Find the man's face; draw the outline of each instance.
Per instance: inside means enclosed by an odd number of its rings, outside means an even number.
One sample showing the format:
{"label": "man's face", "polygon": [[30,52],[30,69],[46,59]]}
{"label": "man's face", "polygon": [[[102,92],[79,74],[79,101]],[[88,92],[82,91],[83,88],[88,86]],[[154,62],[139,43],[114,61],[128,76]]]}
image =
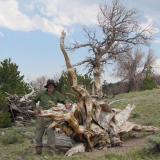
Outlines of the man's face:
{"label": "man's face", "polygon": [[54,85],[55,84],[49,84],[47,88],[48,90],[48,92],[53,92],[55,88]]}

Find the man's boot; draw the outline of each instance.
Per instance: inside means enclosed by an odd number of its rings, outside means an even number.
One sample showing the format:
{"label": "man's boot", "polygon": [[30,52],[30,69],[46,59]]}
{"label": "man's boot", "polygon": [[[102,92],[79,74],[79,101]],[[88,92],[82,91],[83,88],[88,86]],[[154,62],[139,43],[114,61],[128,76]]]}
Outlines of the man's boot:
{"label": "man's boot", "polygon": [[55,153],[55,152],[54,148],[50,147],[49,148],[49,153],[50,155],[54,155]]}
{"label": "man's boot", "polygon": [[40,155],[42,154],[42,147],[36,146],[35,149],[37,154]]}

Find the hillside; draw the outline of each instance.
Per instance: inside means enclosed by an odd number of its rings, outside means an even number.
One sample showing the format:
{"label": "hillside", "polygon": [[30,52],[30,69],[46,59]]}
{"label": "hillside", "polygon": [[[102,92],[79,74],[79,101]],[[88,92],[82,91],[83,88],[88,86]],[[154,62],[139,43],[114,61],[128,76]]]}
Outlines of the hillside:
{"label": "hillside", "polygon": [[159,118],[160,110],[160,97],[159,99],[160,93],[160,89],[156,89],[152,90],[148,90],[139,92],[134,92],[123,94],[118,95],[114,98],[113,99],[109,99],[108,102],[119,100],[123,100],[119,102],[115,102],[112,106],[113,107],[123,109],[128,105],[126,104],[133,104],[137,107],[131,112],[130,118],[129,120],[134,122],[138,124],[145,125],[152,125],[158,127],[160,127],[160,116]]}
{"label": "hillside", "polygon": [[[123,135],[124,147],[117,147],[105,148],[102,150],[95,150],[92,152],[83,153],[75,155],[71,157],[66,157],[61,153],[57,153],[52,157],[48,154],[48,150],[44,147],[42,156],[36,155],[34,149],[34,145],[31,141],[35,135],[35,124],[33,121],[29,126],[23,127],[13,127],[2,129],[0,129],[0,159],[5,160],[29,160],[60,159],[72,159],[76,160],[81,159],[92,159],[96,160],[101,159],[117,160],[115,159],[122,160],[128,160],[128,158],[133,160],[136,159],[143,159],[146,153],[141,152],[141,149],[145,147],[147,140],[147,133],[141,133],[133,132]],[[135,123],[143,125],[150,125],[155,126],[160,128],[160,119],[159,115],[160,111],[160,99],[159,97],[160,93],[160,89],[156,89],[154,90],[128,93],[126,94],[121,94],[112,99],[108,99],[108,103],[118,100],[124,100],[113,103],[111,107],[123,109],[129,104],[134,104],[136,107],[132,112],[130,116],[129,121],[133,121]],[[158,160],[159,155],[147,155],[148,158]],[[6,144],[3,143],[5,139]],[[11,142],[13,144],[8,144]]]}

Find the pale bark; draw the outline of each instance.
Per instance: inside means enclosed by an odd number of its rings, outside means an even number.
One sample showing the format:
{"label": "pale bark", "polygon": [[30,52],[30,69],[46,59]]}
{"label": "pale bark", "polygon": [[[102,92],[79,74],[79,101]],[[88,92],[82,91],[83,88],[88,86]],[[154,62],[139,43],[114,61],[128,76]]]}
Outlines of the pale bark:
{"label": "pale bark", "polygon": [[[49,110],[41,110],[41,116],[51,117],[53,119],[53,123],[48,127],[56,127],[60,128],[60,131],[65,133],[66,135],[71,137],[77,142],[81,144],[77,144],[66,153],[67,156],[70,156],[75,153],[79,152],[90,151],[94,148],[102,148],[106,146],[113,146],[122,145],[123,143],[121,140],[120,134],[134,130],[141,131],[141,130],[154,132],[158,130],[158,128],[149,126],[141,126],[127,121],[131,112],[135,107],[134,105],[128,105],[124,110],[120,110],[115,108],[111,109],[107,103],[102,101],[98,101],[92,98],[91,96],[82,86],[78,85],[77,79],[67,53],[64,48],[64,43],[65,33],[63,30],[60,43],[62,52],[65,58],[66,64],[68,71],[68,77],[74,91],[80,94],[78,95],[76,103],[72,104],[71,110],[67,112],[63,108],[59,108],[55,104],[50,102],[53,107]],[[83,120],[81,122],[79,115],[81,115]]]}
{"label": "pale bark", "polygon": [[94,85],[95,89],[94,88],[95,92],[94,94],[98,96],[98,98],[101,98],[103,96],[102,87],[102,75],[101,77],[102,69],[102,65],[96,67],[94,67],[93,71],[94,81],[95,87]]}
{"label": "pale bark", "polygon": [[80,95],[83,99],[80,100],[84,101],[86,107],[87,113],[86,126],[89,128],[91,121],[93,113],[92,101],[92,97],[91,96],[84,88],[79,85],[78,86],[77,78],[74,72],[74,70],[71,64],[68,56],[64,48],[64,39],[66,35],[66,34],[63,30],[62,32],[60,42],[60,47],[65,59],[66,64],[68,71],[68,77],[70,82],[72,86],[72,89],[76,92],[80,94]]}

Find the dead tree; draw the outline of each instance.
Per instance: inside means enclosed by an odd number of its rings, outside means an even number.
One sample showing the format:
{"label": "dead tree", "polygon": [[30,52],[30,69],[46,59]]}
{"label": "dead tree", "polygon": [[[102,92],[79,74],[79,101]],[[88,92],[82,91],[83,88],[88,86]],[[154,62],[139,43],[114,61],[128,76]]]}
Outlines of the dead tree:
{"label": "dead tree", "polygon": [[100,12],[98,15],[98,27],[92,30],[86,27],[83,27],[84,32],[88,42],[81,44],[77,41],[73,42],[71,46],[67,48],[70,52],[80,48],[88,47],[88,53],[90,53],[94,56],[89,55],[82,61],[74,65],[75,66],[86,64],[86,68],[88,69],[88,73],[92,73],[94,77],[95,87],[95,93],[98,97],[102,97],[102,74],[103,70],[107,63],[112,62],[113,59],[115,59],[116,55],[126,52],[131,48],[136,45],[144,45],[148,46],[152,40],[152,36],[153,28],[150,26],[146,26],[146,28],[141,28],[139,23],[137,19],[137,12],[135,9],[127,10],[123,5],[119,4],[119,0],[112,0],[112,6],[107,5],[106,3],[100,4],[99,9],[100,7]]}
{"label": "dead tree", "polygon": [[44,85],[46,82],[48,78],[47,76],[41,76],[37,78],[33,81],[32,82],[32,83],[36,89],[37,90],[39,91],[44,90]]}
{"label": "dead tree", "polygon": [[[64,48],[64,40],[66,33],[63,31],[61,35],[60,46],[65,59],[66,64],[68,72],[68,77],[74,91],[79,94],[76,103],[72,104],[71,110],[67,112],[55,105],[54,103],[50,102],[52,104],[52,108],[48,110],[41,110],[41,115],[39,116],[50,117],[53,119],[53,123],[48,127],[59,127],[62,132],[66,132],[64,133],[72,138],[78,143],[65,154],[69,156],[77,152],[92,151],[93,148],[101,149],[106,146],[111,146],[122,145],[122,143],[120,135],[123,133],[128,132],[132,130],[143,131],[141,130],[152,132],[158,131],[158,128],[150,126],[144,126],[138,125],[128,121],[130,113],[135,107],[134,105],[128,105],[124,110],[120,110],[115,108],[110,109],[108,104],[102,101],[98,101],[92,98],[88,91],[86,90],[78,84],[76,75],[68,57],[67,53]],[[81,118],[77,115],[81,115],[82,121],[79,119]]]}
{"label": "dead tree", "polygon": [[129,81],[128,92],[133,91],[134,91],[138,90],[141,84],[141,82],[144,77],[145,72],[148,67],[153,65],[156,59],[154,52],[151,49],[149,50],[147,55],[145,55],[145,54],[142,50],[138,48],[138,49],[133,50],[129,50],[129,51],[123,54],[117,56],[116,63],[113,74],[114,77],[117,77],[122,79],[122,81]]}

